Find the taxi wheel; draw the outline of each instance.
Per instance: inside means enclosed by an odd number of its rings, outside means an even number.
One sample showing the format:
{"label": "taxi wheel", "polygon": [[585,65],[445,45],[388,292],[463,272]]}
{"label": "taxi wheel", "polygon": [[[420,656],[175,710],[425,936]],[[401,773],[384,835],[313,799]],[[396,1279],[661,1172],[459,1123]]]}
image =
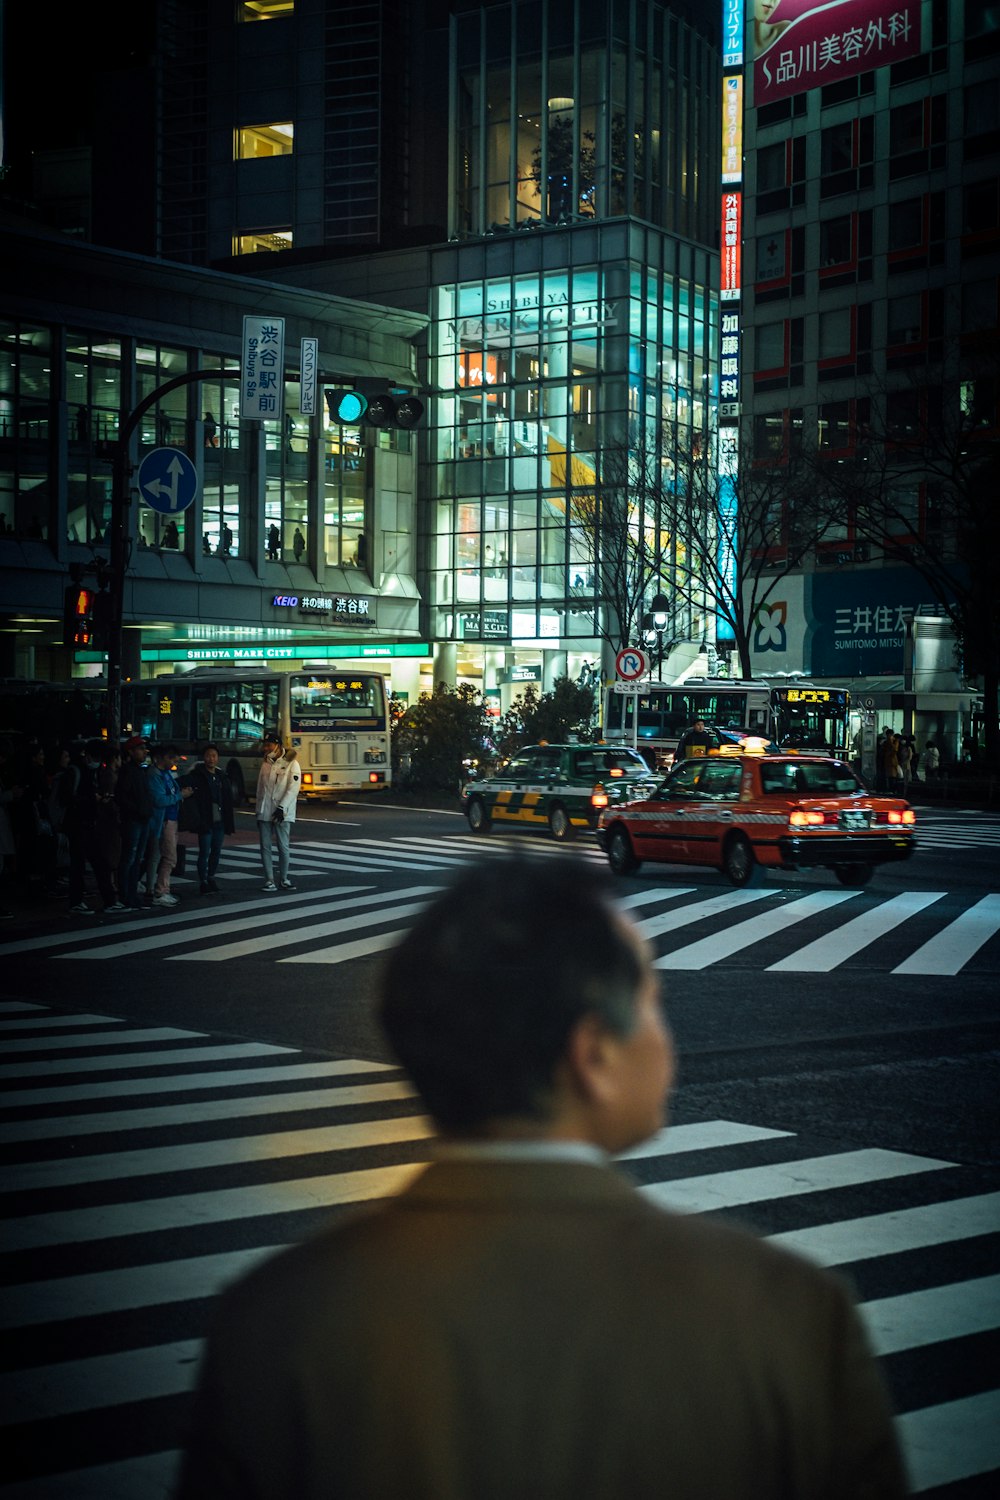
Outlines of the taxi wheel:
{"label": "taxi wheel", "polygon": [[867,865],[855,865],[842,864],[834,866],[835,877],[841,885],[854,888],[861,888],[867,885],[872,877],[874,867]]}
{"label": "taxi wheel", "polygon": [[615,875],[625,876],[635,873],[640,868],[641,862],[635,855],[629,835],[624,828],[616,827],[610,833],[607,852],[610,867]]}
{"label": "taxi wheel", "polygon": [[468,803],[467,817],[470,829],[473,833],[482,834],[487,834],[491,831],[492,823],[490,816],[481,798],[473,796]]}
{"label": "taxi wheel", "polygon": [[723,870],[733,885],[739,887],[745,887],[759,884],[762,878],[761,869],[757,862],[750,844],[744,835],[737,833],[731,835],[725,844],[723,851]]}
{"label": "taxi wheel", "polygon": [[550,810],[548,816],[549,829],[553,837],[559,841],[567,841],[573,839],[576,831],[565,808],[557,803]]}

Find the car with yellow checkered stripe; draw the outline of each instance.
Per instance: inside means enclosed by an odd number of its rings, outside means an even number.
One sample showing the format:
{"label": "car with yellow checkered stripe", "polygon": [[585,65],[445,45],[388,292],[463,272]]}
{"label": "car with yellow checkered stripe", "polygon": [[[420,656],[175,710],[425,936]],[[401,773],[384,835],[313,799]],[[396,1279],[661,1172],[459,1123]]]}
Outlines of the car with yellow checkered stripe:
{"label": "car with yellow checkered stripe", "polygon": [[463,806],[471,831],[486,835],[494,825],[547,828],[556,840],[568,840],[583,830],[593,830],[603,809],[650,793],[660,782],[637,752],[620,745],[539,743],[519,750],[495,774],[463,787]]}
{"label": "car with yellow checkered stripe", "polygon": [[713,867],[722,870],[736,887],[757,883],[766,869],[831,868],[841,885],[864,887],[877,864],[908,859],[914,849],[915,813],[903,798],[874,796],[846,763],[832,758],[799,754],[710,752],[707,756],[683,762],[644,800],[607,808],[601,815],[596,836],[615,874],[634,874],[644,860]]}

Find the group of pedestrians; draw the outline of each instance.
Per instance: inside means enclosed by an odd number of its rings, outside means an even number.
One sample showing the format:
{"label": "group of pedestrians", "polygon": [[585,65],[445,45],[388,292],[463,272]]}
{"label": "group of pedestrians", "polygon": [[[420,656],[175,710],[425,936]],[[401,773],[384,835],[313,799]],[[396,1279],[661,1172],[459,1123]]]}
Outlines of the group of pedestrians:
{"label": "group of pedestrians", "polygon": [[[213,743],[203,744],[198,762],[180,779],[177,774],[178,751],[172,744],[149,744],[142,735],[132,735],[119,748],[102,739],[90,739],[75,757],[64,747],[50,766],[42,746],[31,743],[17,763],[10,746],[0,739],[0,871],[54,899],[66,899],[69,913],[79,918],[98,914],[88,892],[88,866],[103,910],[112,914],[178,905],[170,880],[183,853],[177,832],[192,832],[197,838],[196,868],[201,896],[218,893],[216,876],[226,836],[235,833],[235,804],[230,780],[219,767],[219,748]],[[255,808],[265,892],[294,890],[290,874],[290,837],[302,775],[295,750],[286,750],[277,731],[266,732]],[[14,914],[0,904],[0,921]]]}
{"label": "group of pedestrians", "polygon": [[933,737],[928,739],[922,755],[914,737],[901,734],[886,725],[876,747],[876,788],[878,792],[908,796],[912,784],[922,779],[920,773],[921,765],[923,769],[923,779],[933,781],[937,778],[941,764],[940,750]]}

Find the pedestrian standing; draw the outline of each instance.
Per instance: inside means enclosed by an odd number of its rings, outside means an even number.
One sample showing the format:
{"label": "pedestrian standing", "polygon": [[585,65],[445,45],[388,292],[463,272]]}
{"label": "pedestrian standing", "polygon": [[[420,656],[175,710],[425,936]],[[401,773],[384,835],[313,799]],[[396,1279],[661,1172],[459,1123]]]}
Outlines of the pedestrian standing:
{"label": "pedestrian standing", "polygon": [[900,736],[897,740],[897,755],[898,773],[904,797],[908,793],[912,774],[912,756],[911,743],[906,737]]}
{"label": "pedestrian standing", "polygon": [[156,823],[148,848],[146,885],[154,907],[171,907],[178,904],[178,898],[170,892],[170,875],[176,865],[177,847],[178,812],[182,797],[181,788],[173,771],[176,749],[169,745],[157,745],[150,750],[150,758],[152,763],[151,780]]}
{"label": "pedestrian standing", "polygon": [[280,534],[276,525],[272,523],[268,529],[266,547],[266,553],[268,561],[278,561],[280,552]]}
{"label": "pedestrian standing", "polygon": [[193,824],[198,838],[197,866],[201,895],[219,892],[215,877],[225,836],[235,832],[233,797],[229,780],[219,769],[219,752],[216,744],[209,742],[202,747],[201,760],[184,780],[184,785],[190,788]]}
{"label": "pedestrian standing", "polygon": [[206,447],[218,448],[218,424],[212,412],[206,410],[203,419],[204,443]]}
{"label": "pedestrian standing", "polygon": [[902,1500],[906,1485],[885,1386],[847,1283],[824,1268],[717,1218],[673,1212],[640,1190],[611,1160],[662,1131],[675,1062],[650,951],[598,875],[580,864],[500,859],[467,871],[417,918],[382,970],[379,1016],[392,1052],[407,1070],[438,1132],[428,1167],[411,1169],[396,1190],[256,1267],[220,1298],[201,1374],[177,1500],[288,1500],[292,1496],[363,1500],[518,1500],[527,1494],[545,1500]]}
{"label": "pedestrian standing", "polygon": [[138,893],[139,878],[145,867],[146,847],[151,834],[154,812],[150,775],[147,766],[147,744],[142,736],[134,735],[125,742],[122,763],[117,781],[116,794],[121,820],[121,854],[118,879],[120,898],[128,908],[141,908]]}
{"label": "pedestrian standing", "polygon": [[300,528],[296,526],[293,538],[293,551],[294,559],[296,563],[300,562],[304,553],[306,545],[305,537]]}
{"label": "pedestrian standing", "polygon": [[69,912],[77,917],[95,914],[85,898],[86,864],[91,866],[105,913],[118,914],[128,910],[117,894],[105,827],[109,809],[114,818],[113,791],[108,790],[102,762],[105,746],[103,741],[96,739],[88,742],[85,748],[74,798],[67,810],[64,825],[69,845]]}
{"label": "pedestrian standing", "polygon": [[940,769],[940,751],[934,739],[929,739],[926,744],[923,759],[925,770],[925,776],[928,781],[936,780]]}
{"label": "pedestrian standing", "polygon": [[[284,750],[279,734],[275,730],[265,733],[263,744],[263,761],[258,777],[255,809],[265,883],[262,889],[266,892],[295,890],[289,876],[290,854],[290,829],[296,815],[296,803],[301,780],[301,773],[296,751],[291,748]],[[274,878],[272,840],[276,840],[278,852],[278,882]]]}

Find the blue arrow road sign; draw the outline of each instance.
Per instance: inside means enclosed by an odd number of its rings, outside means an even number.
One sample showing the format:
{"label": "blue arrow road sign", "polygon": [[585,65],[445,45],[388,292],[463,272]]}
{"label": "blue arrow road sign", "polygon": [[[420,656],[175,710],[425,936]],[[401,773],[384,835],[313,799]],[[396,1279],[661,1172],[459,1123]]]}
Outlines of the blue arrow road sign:
{"label": "blue arrow road sign", "polygon": [[188,508],[196,497],[198,486],[197,470],[189,457],[174,447],[162,447],[153,450],[145,456],[139,466],[137,483],[143,502],[162,514],[176,514]]}

